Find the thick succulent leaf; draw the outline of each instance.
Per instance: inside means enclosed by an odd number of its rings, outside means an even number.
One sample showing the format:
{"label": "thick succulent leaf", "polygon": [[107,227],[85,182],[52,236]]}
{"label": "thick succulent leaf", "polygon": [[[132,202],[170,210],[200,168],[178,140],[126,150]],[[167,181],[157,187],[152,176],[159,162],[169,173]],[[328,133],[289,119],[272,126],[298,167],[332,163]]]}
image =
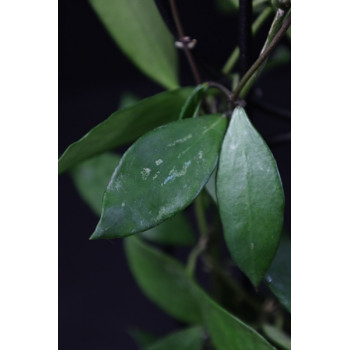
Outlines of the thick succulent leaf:
{"label": "thick succulent leaf", "polygon": [[[83,200],[87,203],[97,216],[101,216],[103,194],[106,189],[110,179],[121,158],[120,156],[112,153],[104,153],[80,163],[72,169],[71,174],[76,187]],[[194,244],[195,240],[193,232],[185,215],[180,212],[170,219],[151,229],[141,233],[143,237],[149,240],[160,244],[173,245],[189,245]]]}
{"label": "thick succulent leaf", "polygon": [[103,208],[101,218],[91,239],[109,239],[127,236],[131,234],[143,231],[157,225],[187,207],[196,197],[209,178],[217,162],[218,153],[226,125],[226,119],[219,115],[211,115],[198,118],[180,120],[158,128],[150,132],[139,139],[125,153],[108,186],[103,199]]}
{"label": "thick succulent leaf", "polygon": [[189,276],[185,271],[184,267],[181,263],[143,242],[135,236],[130,238],[125,239],[125,245],[128,262],[134,277],[142,290],[153,302],[174,318],[184,322],[202,324],[204,323],[217,350],[269,350],[274,349],[267,341],[254,330],[232,315],[221,307],[209,297]]}
{"label": "thick succulent leaf", "polygon": [[204,340],[204,336],[202,328],[198,326],[192,327],[184,330],[178,331],[172,334],[167,336],[156,342],[147,348],[147,350],[201,350]]}
{"label": "thick succulent leaf", "polygon": [[186,273],[183,265],[179,262],[171,258],[143,242],[136,236],[125,239],[125,249],[130,269],[137,283],[146,296],[167,313],[177,320],[187,323],[200,323],[201,319],[201,314],[195,298],[191,294],[191,281]]}
{"label": "thick succulent leaf", "polygon": [[262,327],[264,334],[274,343],[284,350],[290,350],[291,348],[291,341],[290,337],[277,328],[273,326],[266,324],[265,323]]}
{"label": "thick succulent leaf", "polygon": [[194,288],[197,299],[200,304],[205,325],[209,332],[212,341],[216,350],[271,350],[275,348],[270,344],[259,334],[253,329],[228,312],[211,299],[211,298],[198,287]]}
{"label": "thick succulent leaf", "polygon": [[251,124],[243,108],[237,107],[234,111],[222,146],[217,175],[217,195],[221,219],[223,224],[225,240],[233,259],[249,278],[256,287],[265,274],[270,265],[278,247],[283,224],[284,204],[284,194],[277,166],[273,156],[265,142]]}
{"label": "thick succulent leaf", "polygon": [[268,284],[270,289],[275,295],[282,304],[291,312],[291,245],[289,237],[286,235],[282,235],[281,239],[280,244],[275,257],[265,277],[265,279]]}
{"label": "thick succulent leaf", "polygon": [[141,71],[151,78],[165,87],[172,89],[178,87],[177,70],[178,66],[176,49],[174,45],[174,40],[168,29],[164,23],[153,0],[89,0],[92,6],[110,34],[122,50]]}
{"label": "thick succulent leaf", "polygon": [[184,88],[173,91],[164,92],[145,99],[127,108],[116,111],[108,118],[99,124],[91,130],[79,140],[70,145],[59,159],[58,168],[59,174],[80,162],[93,156],[112,149],[135,140],[146,132],[156,127],[178,119],[182,107],[187,98],[191,93],[194,88]]}
{"label": "thick succulent leaf", "polygon": [[201,105],[201,101],[205,91],[206,91],[208,84],[204,83],[204,84],[198,86],[193,90],[191,94],[186,101],[181,110],[179,119],[197,117]]}

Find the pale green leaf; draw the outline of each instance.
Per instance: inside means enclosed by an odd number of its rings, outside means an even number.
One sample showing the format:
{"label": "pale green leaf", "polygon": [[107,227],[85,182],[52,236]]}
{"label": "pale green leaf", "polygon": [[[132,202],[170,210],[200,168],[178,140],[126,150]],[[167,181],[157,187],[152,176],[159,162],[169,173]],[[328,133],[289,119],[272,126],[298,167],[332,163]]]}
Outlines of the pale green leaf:
{"label": "pale green leaf", "polygon": [[263,324],[262,329],[265,335],[274,343],[280,347],[284,350],[290,350],[291,348],[291,341],[290,337],[277,328],[268,324]]}
{"label": "pale green leaf", "polygon": [[163,21],[153,0],[89,0],[92,6],[109,33],[121,49],[142,72],[165,87],[171,89],[178,87],[178,82],[177,73],[178,69],[177,54],[174,44],[174,39]]}
{"label": "pale green leaf", "polygon": [[271,263],[278,247],[282,230],[284,211],[284,197],[282,185],[275,160],[267,145],[252,125],[242,107],[237,107],[234,111],[222,146],[217,175],[217,195],[221,219],[223,224],[225,240],[229,250],[234,260],[256,287],[260,283]]}

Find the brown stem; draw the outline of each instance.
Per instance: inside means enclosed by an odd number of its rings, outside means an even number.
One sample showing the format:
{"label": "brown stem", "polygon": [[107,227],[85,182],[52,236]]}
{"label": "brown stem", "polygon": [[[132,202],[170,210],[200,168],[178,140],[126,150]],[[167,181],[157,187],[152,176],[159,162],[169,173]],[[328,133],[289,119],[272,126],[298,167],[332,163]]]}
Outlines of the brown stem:
{"label": "brown stem", "polygon": [[190,50],[188,46],[188,41],[184,38],[186,37],[181,23],[175,2],[175,0],[170,0],[171,9],[174,20],[177,30],[179,38],[179,41],[182,42],[184,51],[187,59],[191,68],[193,75],[197,85],[201,84],[201,78],[193,57]]}

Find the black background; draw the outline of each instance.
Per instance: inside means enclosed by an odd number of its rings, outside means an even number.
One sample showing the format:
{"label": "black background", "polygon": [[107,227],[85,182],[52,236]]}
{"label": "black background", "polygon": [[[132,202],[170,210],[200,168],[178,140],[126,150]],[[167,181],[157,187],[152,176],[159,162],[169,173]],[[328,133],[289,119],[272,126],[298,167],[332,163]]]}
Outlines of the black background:
{"label": "black background", "polygon": [[[98,219],[79,197],[69,176],[66,174],[59,176],[59,349],[74,349],[138,349],[126,330],[133,328],[142,328],[162,336],[176,328],[177,324],[150,302],[137,287],[128,270],[121,240],[107,241],[88,241]],[[127,59],[108,35],[86,0],[59,0],[59,149],[60,155],[69,144],[75,141],[117,109],[121,93],[131,92],[140,98],[159,93],[163,89],[140,73]],[[205,70],[207,65],[219,70],[237,42],[237,21],[235,16],[221,15],[210,0],[179,0],[178,5],[185,32],[199,41],[194,51],[204,79],[216,79]],[[290,66],[286,65],[261,78],[258,82],[256,92],[265,103],[290,110]],[[277,161],[286,193],[286,211],[285,226],[290,233],[290,141],[270,144]],[[248,113],[255,125],[267,140],[273,135],[290,131],[290,122],[278,119],[253,107],[248,101]],[[181,54],[181,84],[193,85],[191,74]],[[253,56],[256,57],[268,29],[267,25],[253,43]]]}

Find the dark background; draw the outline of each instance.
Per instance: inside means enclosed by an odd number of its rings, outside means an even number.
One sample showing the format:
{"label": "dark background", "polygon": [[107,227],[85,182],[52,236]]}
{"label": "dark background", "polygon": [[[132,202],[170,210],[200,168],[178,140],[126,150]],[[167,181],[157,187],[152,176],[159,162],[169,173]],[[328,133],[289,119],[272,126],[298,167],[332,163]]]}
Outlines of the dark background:
{"label": "dark background", "polygon": [[[133,280],[126,263],[121,240],[107,241],[88,241],[98,219],[79,197],[69,176],[66,174],[59,176],[59,349],[105,349],[138,349],[127,332],[130,328],[143,328],[161,336],[179,326],[149,301],[138,288]],[[130,92],[141,98],[160,92],[162,88],[145,77],[126,58],[108,35],[86,0],[59,0],[59,149],[60,155],[67,146],[78,139],[117,109],[121,93]],[[237,42],[237,21],[234,15],[224,15],[217,11],[213,1],[193,0],[179,0],[178,5],[185,32],[199,41],[194,52],[204,79],[216,79],[206,68],[211,67],[219,71]],[[290,65],[277,69],[260,79],[253,94],[266,104],[290,110]],[[277,135],[284,135],[290,131],[290,121],[278,118],[255,107],[248,99],[248,114],[261,133],[268,141]],[[269,143],[279,167],[286,195],[286,211],[285,226],[290,233],[290,141],[283,136],[282,141]],[[181,84],[193,86],[192,76],[181,54]],[[268,24],[253,42],[253,57],[257,57],[268,29]],[[286,39],[283,44],[289,45]]]}

